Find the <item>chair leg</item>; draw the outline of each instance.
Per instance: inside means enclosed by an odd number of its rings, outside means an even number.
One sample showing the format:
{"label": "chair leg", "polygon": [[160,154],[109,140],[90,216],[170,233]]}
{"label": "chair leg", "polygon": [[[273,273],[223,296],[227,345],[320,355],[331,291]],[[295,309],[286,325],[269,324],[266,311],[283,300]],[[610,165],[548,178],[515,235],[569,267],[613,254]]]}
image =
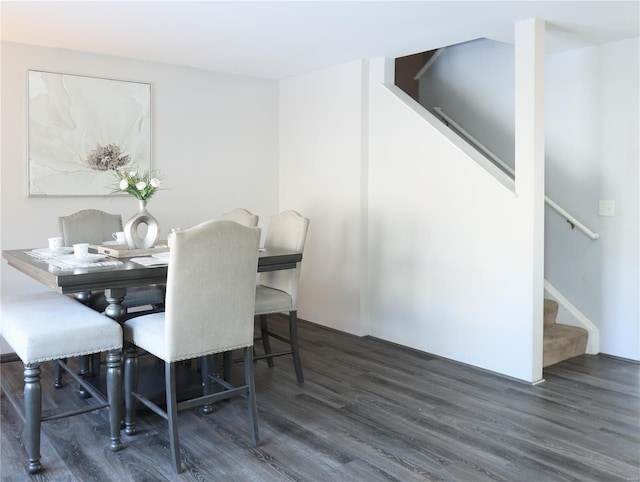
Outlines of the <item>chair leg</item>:
{"label": "chair leg", "polygon": [[297,379],[298,384],[302,385],[304,381],[298,343],[297,326],[297,311],[294,310],[289,313],[289,331],[294,367]]}
{"label": "chair leg", "polygon": [[[260,315],[260,322],[261,334],[263,345],[265,355],[266,354],[270,354],[272,353],[269,336],[267,315],[262,314],[264,315]],[[270,356],[267,360],[268,366],[272,368],[274,365],[273,359]]]}
{"label": "chair leg", "polygon": [[166,397],[167,407],[167,417],[169,432],[173,468],[176,473],[182,472],[178,431],[177,422],[177,407],[176,386],[175,363],[165,362]]}
{"label": "chair leg", "polygon": [[91,373],[93,376],[100,375],[100,371],[101,355],[100,353],[96,353],[90,356],[90,367]]}
{"label": "chair leg", "polygon": [[122,397],[122,366],[121,368],[122,355],[120,350],[112,350],[107,353],[106,363],[107,369],[107,394],[109,406],[110,438],[110,451],[117,451],[123,448],[120,437],[120,432],[122,415],[121,411]]}
{"label": "chair leg", "polygon": [[257,420],[257,405],[255,393],[255,382],[253,356],[253,347],[245,347],[245,358],[244,362],[245,366],[245,383],[248,387],[248,396],[247,396],[249,416],[249,429],[251,433],[251,438],[253,446],[256,447],[259,440],[259,432]]}
{"label": "chair leg", "polygon": [[222,358],[223,367],[222,368],[223,375],[223,379],[229,382],[231,379],[231,370],[233,362],[233,351],[228,351],[223,353]]}
{"label": "chair leg", "polygon": [[[200,362],[201,378],[203,389],[203,394],[204,396],[208,395],[212,393],[212,383],[211,379],[209,375],[212,373],[213,361],[213,356],[209,355],[210,356],[204,356],[200,358]],[[208,414],[212,413],[213,409],[213,404],[207,404],[202,406],[201,411],[204,414]]]}
{"label": "chair leg", "polygon": [[138,348],[132,345],[125,348],[124,371],[124,390],[125,412],[125,434],[132,435],[136,433],[136,400],[133,393],[138,391]]}
{"label": "chair leg", "polygon": [[212,375],[217,376],[219,376],[220,372],[220,364],[221,356],[219,353],[212,355]]}
{"label": "chair leg", "polygon": [[32,474],[38,473],[42,468],[40,460],[40,439],[41,417],[42,401],[40,379],[41,372],[39,364],[24,364],[24,395],[25,411],[26,433],[26,445],[28,460],[28,472]]}

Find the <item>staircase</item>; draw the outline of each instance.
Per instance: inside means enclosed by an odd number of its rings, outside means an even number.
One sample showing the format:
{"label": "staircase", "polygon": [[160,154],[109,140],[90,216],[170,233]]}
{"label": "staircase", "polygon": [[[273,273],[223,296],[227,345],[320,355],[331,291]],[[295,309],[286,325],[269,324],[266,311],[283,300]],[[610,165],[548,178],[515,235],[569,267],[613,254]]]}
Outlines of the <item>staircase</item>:
{"label": "staircase", "polygon": [[543,344],[543,367],[547,367],[568,359],[585,353],[588,339],[588,332],[583,328],[556,323],[556,319],[559,306],[557,302],[549,299],[544,299],[544,321]]}
{"label": "staircase", "polygon": [[[549,299],[544,299],[543,355],[543,368],[586,353],[589,344],[589,353],[599,353],[599,337],[597,328],[576,309],[570,311],[571,315],[579,314],[578,322],[589,329],[556,322],[559,306],[556,301]],[[420,78],[444,50],[440,49],[436,51],[426,52],[396,59],[396,85],[420,103],[418,82]],[[426,105],[420,104],[443,122],[449,128],[511,178],[515,181],[515,170],[492,152],[444,112],[441,107],[433,106],[430,110]],[[598,240],[600,235],[589,228],[555,202],[545,195],[544,199],[545,203],[566,219],[572,229],[577,228],[592,240]],[[409,72],[414,71],[419,64],[424,64],[417,74],[411,78]],[[562,297],[555,297],[562,301]],[[563,302],[563,307],[568,305]],[[547,283],[545,279],[545,290]]]}
{"label": "staircase", "polygon": [[[599,349],[599,340],[596,327],[580,313],[579,324],[588,327],[590,331],[582,327],[564,324],[556,322],[559,306],[557,302],[549,299],[544,299],[543,359],[543,368],[586,353],[588,344],[591,353],[597,353]],[[448,116],[443,111],[440,107],[433,107],[433,110],[444,123],[513,179],[515,179],[515,171]],[[598,233],[594,232],[565,210],[545,195],[545,203],[566,219],[572,229],[577,228],[590,238],[596,241],[600,237]],[[545,289],[547,289],[547,280],[545,280]]]}

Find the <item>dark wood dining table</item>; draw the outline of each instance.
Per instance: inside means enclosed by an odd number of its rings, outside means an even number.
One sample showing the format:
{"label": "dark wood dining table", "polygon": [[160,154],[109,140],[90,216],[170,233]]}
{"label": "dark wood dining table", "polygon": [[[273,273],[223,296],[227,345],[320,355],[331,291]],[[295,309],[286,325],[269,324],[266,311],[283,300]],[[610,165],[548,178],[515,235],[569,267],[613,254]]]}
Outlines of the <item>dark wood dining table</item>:
{"label": "dark wood dining table", "polygon": [[[144,266],[135,262],[128,258],[105,258],[109,260],[117,260],[123,262],[115,266],[107,266],[83,268],[62,269],[51,265],[45,260],[37,258],[26,253],[32,249],[19,249],[15,250],[3,250],[2,255],[9,265],[37,281],[60,293],[84,293],[94,291],[104,291],[109,304],[104,313],[119,322],[127,313],[121,304],[126,296],[127,288],[167,283],[168,265]],[[295,268],[296,264],[302,260],[302,253],[284,250],[266,249],[259,252],[257,272],[263,272]]]}

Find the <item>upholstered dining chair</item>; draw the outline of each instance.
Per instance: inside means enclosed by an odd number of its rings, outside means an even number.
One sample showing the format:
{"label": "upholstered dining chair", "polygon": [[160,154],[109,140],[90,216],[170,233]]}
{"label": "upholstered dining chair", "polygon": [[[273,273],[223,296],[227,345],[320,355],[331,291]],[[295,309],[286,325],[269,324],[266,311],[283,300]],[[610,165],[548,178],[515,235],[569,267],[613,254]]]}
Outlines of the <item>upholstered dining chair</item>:
{"label": "upholstered dining chair", "polygon": [[[283,270],[260,273],[256,291],[255,312],[260,318],[261,338],[264,349],[264,354],[256,355],[255,360],[267,359],[269,366],[273,368],[273,358],[284,355],[292,355],[297,380],[300,385],[304,382],[297,335],[297,305],[301,263],[297,263],[296,269]],[[264,247],[268,249],[284,249],[303,252],[309,225],[309,220],[293,210],[288,210],[272,216],[267,229]],[[289,334],[288,338],[271,330],[268,324],[268,314],[287,312],[289,316]],[[276,352],[272,351],[271,347],[270,338],[274,338],[290,345],[290,350]]]}
{"label": "upholstered dining chair", "polygon": [[[108,213],[98,209],[85,209],[66,216],[59,217],[59,231],[65,246],[71,246],[76,243],[100,244],[112,239],[112,233],[124,230],[121,215]],[[163,310],[165,290],[164,284],[155,286],[133,287],[127,289],[127,294],[121,305],[126,309],[132,309],[136,308],[143,311],[150,306],[153,311]],[[108,304],[104,291],[97,292],[76,294],[76,298],[97,311],[103,312]],[[99,372],[99,355],[92,357],[83,357],[81,361],[81,373]],[[56,365],[54,385],[59,389],[62,385],[62,370]]]}
{"label": "upholstered dining chair", "polygon": [[[63,238],[64,246],[71,246],[76,243],[100,244],[105,241],[112,240],[112,233],[122,231],[123,227],[121,215],[112,214],[96,209],[85,209],[67,216],[59,216],[59,228],[60,234]],[[151,305],[155,310],[162,309],[164,302],[164,285],[159,285],[148,287],[136,287],[127,289],[127,295],[123,302],[123,308],[130,308]],[[91,293],[88,300],[85,295],[79,297],[93,308],[103,312],[108,304],[103,292]]]}
{"label": "upholstered dining chair", "polygon": [[[167,279],[167,292],[165,312],[145,315],[128,320],[123,327],[125,342],[132,344],[125,349],[124,389],[125,397],[125,432],[130,435],[136,432],[135,412],[137,400],[167,420],[173,468],[178,474],[182,469],[177,421],[177,412],[202,405],[204,414],[210,412],[212,403],[239,395],[247,395],[251,438],[254,447],[258,442],[257,407],[255,398],[253,356],[255,285],[261,229],[226,220],[204,222],[192,228],[170,233],[171,247]],[[138,347],[165,362],[165,377],[166,411],[137,391],[138,367],[137,355]],[[179,362],[196,358],[200,361],[202,397],[177,402],[176,368]],[[244,356],[244,383],[234,387],[211,370],[212,355],[243,348]],[[225,389],[212,394],[214,382]]]}
{"label": "upholstered dining chair", "polygon": [[120,215],[112,214],[96,209],[85,209],[67,216],[63,216],[59,217],[59,226],[60,234],[63,238],[66,247],[76,243],[84,242],[92,244],[99,244],[108,240],[112,240],[112,233],[123,230],[122,220]]}
{"label": "upholstered dining chair", "polygon": [[258,226],[259,216],[254,214],[247,210],[243,208],[237,208],[222,215],[222,219],[229,220],[239,223],[246,226]]}

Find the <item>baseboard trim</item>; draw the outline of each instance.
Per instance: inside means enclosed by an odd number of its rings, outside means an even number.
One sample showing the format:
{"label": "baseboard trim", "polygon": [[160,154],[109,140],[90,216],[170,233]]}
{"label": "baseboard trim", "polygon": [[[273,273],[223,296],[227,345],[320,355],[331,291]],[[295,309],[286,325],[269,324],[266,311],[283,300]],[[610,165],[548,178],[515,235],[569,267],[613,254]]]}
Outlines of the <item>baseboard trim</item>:
{"label": "baseboard trim", "polygon": [[598,355],[602,357],[609,358],[615,360],[632,364],[636,365],[640,365],[640,360],[631,359],[623,357],[608,354],[604,353],[599,353]]}
{"label": "baseboard trim", "polygon": [[0,354],[0,364],[18,361],[22,361],[21,360],[14,351],[13,353],[8,353]]}

